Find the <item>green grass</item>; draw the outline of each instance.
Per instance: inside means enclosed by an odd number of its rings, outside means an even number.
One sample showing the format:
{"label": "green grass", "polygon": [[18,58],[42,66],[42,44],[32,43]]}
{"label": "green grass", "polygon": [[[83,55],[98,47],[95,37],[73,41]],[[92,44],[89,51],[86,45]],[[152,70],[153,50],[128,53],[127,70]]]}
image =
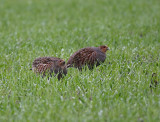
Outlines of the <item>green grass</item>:
{"label": "green grass", "polygon": [[[150,85],[152,73],[157,73],[157,80],[160,81],[160,0],[53,0],[1,0],[0,3],[0,121],[51,121],[124,121],[128,122],[135,121],[141,122],[144,121],[156,122],[160,121],[160,86],[153,88],[151,93]],[[59,81],[53,76],[48,82],[47,78],[42,79],[40,76],[36,76],[30,69],[34,59],[41,56],[52,56],[59,57],[67,61],[74,52],[81,48],[91,46],[97,46],[107,44],[110,49],[107,53],[107,57],[105,63],[91,71],[88,70],[80,72],[76,69],[72,68],[68,69],[68,74],[63,80]]]}

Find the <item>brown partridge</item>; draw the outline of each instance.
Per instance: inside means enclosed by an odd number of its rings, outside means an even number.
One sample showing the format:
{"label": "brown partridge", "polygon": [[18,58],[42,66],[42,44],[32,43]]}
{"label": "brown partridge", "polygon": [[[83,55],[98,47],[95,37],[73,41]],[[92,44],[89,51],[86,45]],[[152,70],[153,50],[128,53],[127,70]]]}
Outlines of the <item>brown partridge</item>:
{"label": "brown partridge", "polygon": [[98,66],[99,65],[105,61],[106,57],[106,51],[109,50],[108,46],[102,45],[103,46],[95,47],[91,47],[83,48],[74,53],[69,59],[67,63],[67,67],[74,67],[80,69],[78,70],[82,70],[82,68],[86,65],[87,65],[89,69],[93,69],[94,65]]}
{"label": "brown partridge", "polygon": [[63,77],[63,73],[65,76],[67,73],[67,69],[65,65],[65,61],[59,58],[53,57],[38,57],[40,58],[36,58],[33,62],[32,67],[32,69],[34,72],[42,75],[42,77],[46,76],[47,74],[51,76],[52,76],[53,71],[55,75],[53,76],[57,75],[58,80],[59,80]]}

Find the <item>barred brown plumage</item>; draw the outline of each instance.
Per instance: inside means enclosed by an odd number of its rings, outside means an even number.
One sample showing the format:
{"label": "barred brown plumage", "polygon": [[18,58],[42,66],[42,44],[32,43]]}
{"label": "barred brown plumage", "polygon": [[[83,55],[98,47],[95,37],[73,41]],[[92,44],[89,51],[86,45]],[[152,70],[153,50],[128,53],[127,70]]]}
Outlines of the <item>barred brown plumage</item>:
{"label": "barred brown plumage", "polygon": [[52,75],[54,71],[54,76],[57,75],[59,81],[63,76],[63,74],[66,75],[67,73],[67,69],[65,63],[65,61],[59,58],[53,57],[38,57],[40,58],[36,58],[33,62],[32,67],[32,69],[35,73],[40,74],[44,77],[45,76],[48,74],[49,76],[53,76]]}
{"label": "barred brown plumage", "polygon": [[69,59],[67,63],[67,67],[74,67],[80,69],[78,70],[82,70],[82,68],[86,65],[87,65],[89,69],[93,69],[94,65],[98,66],[99,65],[105,61],[106,57],[106,51],[109,50],[108,46],[102,45],[103,46],[95,47],[91,47],[83,48],[74,53]]}

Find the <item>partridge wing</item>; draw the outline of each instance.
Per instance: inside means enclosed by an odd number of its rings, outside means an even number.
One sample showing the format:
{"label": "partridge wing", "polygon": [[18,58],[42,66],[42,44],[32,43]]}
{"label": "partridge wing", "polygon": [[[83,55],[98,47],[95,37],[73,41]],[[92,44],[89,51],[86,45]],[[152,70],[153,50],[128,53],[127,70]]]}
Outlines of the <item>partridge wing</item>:
{"label": "partridge wing", "polygon": [[93,50],[89,49],[85,48],[87,49],[84,49],[80,51],[74,56],[72,60],[73,60],[73,62],[74,66],[80,68],[84,65],[86,64],[93,65],[94,65],[94,64],[96,60],[96,52]]}
{"label": "partridge wing", "polygon": [[49,64],[58,60],[61,60],[59,58],[49,57],[45,57],[41,60],[42,62],[41,63],[45,64]]}
{"label": "partridge wing", "polygon": [[35,67],[40,64],[48,64],[58,61],[56,60],[61,60],[59,58],[51,57],[42,57],[35,59],[33,63],[34,68]]}
{"label": "partridge wing", "polygon": [[51,70],[53,66],[53,63],[46,63],[48,64],[39,63],[35,68],[35,72],[38,73],[45,75],[47,73],[51,73]]}

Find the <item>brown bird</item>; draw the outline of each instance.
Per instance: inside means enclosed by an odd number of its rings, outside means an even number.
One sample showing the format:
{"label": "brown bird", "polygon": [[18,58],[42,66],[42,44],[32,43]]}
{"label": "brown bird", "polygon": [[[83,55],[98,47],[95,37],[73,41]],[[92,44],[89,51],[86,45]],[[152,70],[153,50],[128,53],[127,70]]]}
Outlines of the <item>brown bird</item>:
{"label": "brown bird", "polygon": [[103,46],[95,47],[91,47],[83,48],[74,53],[69,59],[67,63],[67,67],[74,67],[80,69],[78,70],[82,70],[82,68],[86,65],[87,65],[89,69],[93,69],[94,65],[98,66],[99,65],[105,61],[106,57],[106,51],[109,50],[108,46],[102,45]]}
{"label": "brown bird", "polygon": [[56,74],[59,81],[63,76],[63,74],[66,75],[67,73],[67,69],[65,65],[65,61],[59,58],[53,57],[38,57],[40,58],[36,58],[33,62],[32,67],[32,69],[35,73],[43,75],[41,76],[43,77],[47,75],[47,74],[51,76],[52,76],[53,71],[54,72],[54,76],[56,76]]}

